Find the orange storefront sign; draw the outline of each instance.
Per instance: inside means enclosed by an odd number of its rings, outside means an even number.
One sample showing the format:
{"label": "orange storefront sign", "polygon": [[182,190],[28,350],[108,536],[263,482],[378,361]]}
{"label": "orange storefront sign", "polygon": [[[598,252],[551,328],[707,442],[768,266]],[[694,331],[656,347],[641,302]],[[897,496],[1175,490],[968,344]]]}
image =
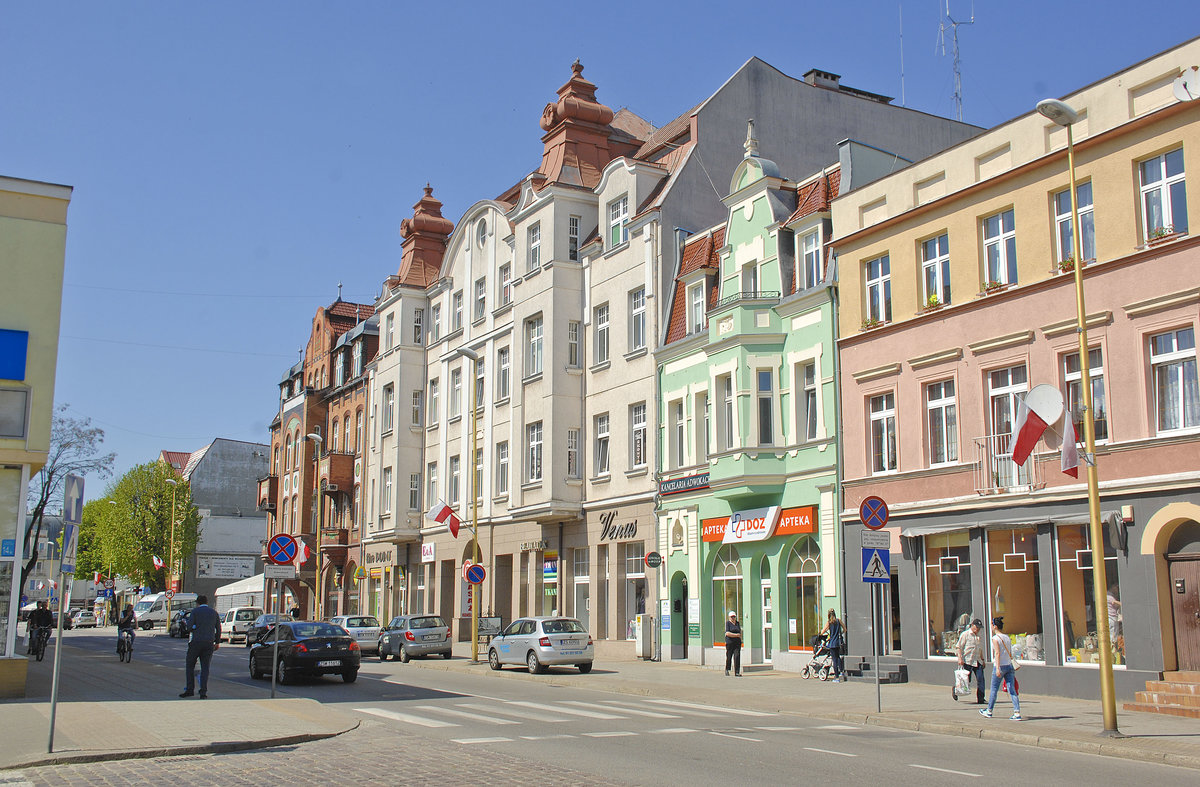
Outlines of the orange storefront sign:
{"label": "orange storefront sign", "polygon": [[[815,523],[817,511],[815,506],[801,506],[782,510],[773,535],[789,535],[811,533],[816,533]],[[702,542],[718,542],[723,541],[730,516],[709,518],[702,520]]]}

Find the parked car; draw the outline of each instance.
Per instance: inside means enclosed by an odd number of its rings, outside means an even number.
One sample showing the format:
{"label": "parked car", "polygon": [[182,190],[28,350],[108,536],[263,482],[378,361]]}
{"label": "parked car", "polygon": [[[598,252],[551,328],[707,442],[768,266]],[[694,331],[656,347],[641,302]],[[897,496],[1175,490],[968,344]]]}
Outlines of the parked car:
{"label": "parked car", "polygon": [[245,643],[248,648],[259,642],[263,635],[273,627],[278,622],[290,622],[294,619],[289,615],[271,613],[261,615],[256,619],[246,632],[246,638]]}
{"label": "parked car", "polygon": [[419,614],[395,617],[380,633],[378,638],[377,651],[381,661],[386,661],[388,657],[397,657],[406,664],[413,656],[441,655],[447,659],[451,658],[451,636],[450,629],[442,618],[432,615]]}
{"label": "parked car", "polygon": [[577,619],[561,617],[528,617],[515,620],[489,643],[488,659],[491,669],[498,670],[505,664],[526,665],[531,674],[543,672],[547,666],[574,665],[583,673],[591,672],[594,658],[594,643],[583,624]]}
{"label": "parked car", "polygon": [[[70,611],[67,614],[63,615],[62,622],[62,626],[64,630],[69,630],[73,628],[73,623]],[[56,628],[58,624],[59,611],[54,611],[53,613],[55,621]]]}
{"label": "parked car", "polygon": [[98,623],[95,613],[89,609],[79,609],[74,611],[71,620],[73,627],[78,628],[96,628]]}
{"label": "parked car", "polygon": [[173,613],[172,618],[167,628],[167,632],[170,637],[175,638],[180,637],[185,638],[189,638],[190,634],[190,624],[188,619],[191,613],[191,609],[177,611]]}
{"label": "parked car", "polygon": [[259,679],[267,675],[273,664],[278,683],[285,684],[302,675],[340,674],[346,684],[357,680],[361,657],[359,644],[340,626],[318,621],[289,621],[278,624],[278,658],[276,662],[274,633],[250,649],[249,670],[252,678]]}
{"label": "parked car", "polygon": [[330,623],[341,627],[347,631],[358,643],[362,652],[377,653],[381,628],[378,620],[372,616],[343,615],[331,618]]}
{"label": "parked car", "polygon": [[244,639],[258,617],[264,614],[262,608],[241,606],[232,608],[226,611],[222,621],[222,636],[232,643],[239,639]]}

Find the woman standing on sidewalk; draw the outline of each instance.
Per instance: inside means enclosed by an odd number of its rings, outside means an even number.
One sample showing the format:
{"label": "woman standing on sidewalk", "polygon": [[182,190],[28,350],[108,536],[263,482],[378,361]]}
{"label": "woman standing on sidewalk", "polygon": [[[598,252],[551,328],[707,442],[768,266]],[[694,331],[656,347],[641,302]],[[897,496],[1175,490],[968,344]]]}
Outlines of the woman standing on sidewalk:
{"label": "woman standing on sidewalk", "polygon": [[843,624],[838,618],[834,609],[828,609],[828,622],[820,634],[828,636],[826,644],[830,651],[833,660],[834,682],[840,682],[845,679],[842,651],[845,640]]}

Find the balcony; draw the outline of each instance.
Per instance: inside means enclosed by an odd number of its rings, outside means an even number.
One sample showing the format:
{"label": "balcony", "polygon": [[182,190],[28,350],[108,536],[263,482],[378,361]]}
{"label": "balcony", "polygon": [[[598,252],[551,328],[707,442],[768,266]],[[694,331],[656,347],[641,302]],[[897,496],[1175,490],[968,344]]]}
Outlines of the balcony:
{"label": "balcony", "polygon": [[353,479],[355,455],[350,453],[332,452],[326,452],[321,458],[319,465],[319,478],[326,493],[333,493],[340,492],[348,494],[352,494],[354,481]]}
{"label": "balcony", "polygon": [[1009,432],[975,437],[976,457],[974,469],[976,491],[981,495],[997,494],[1009,492],[1031,492],[1045,486],[1041,466],[1033,455],[1020,467],[1012,461],[1012,446],[1014,435]]}
{"label": "balcony", "polygon": [[321,542],[322,549],[338,546],[346,546],[349,541],[349,536],[350,530],[347,528],[335,528],[327,527],[322,531]]}
{"label": "balcony", "polygon": [[722,298],[712,307],[712,311],[718,311],[726,307],[744,303],[760,306],[765,305],[773,305],[781,299],[781,291],[742,291]]}
{"label": "balcony", "polygon": [[258,485],[258,493],[257,504],[258,510],[267,511],[274,511],[277,505],[279,480],[278,476],[270,475],[259,480]]}

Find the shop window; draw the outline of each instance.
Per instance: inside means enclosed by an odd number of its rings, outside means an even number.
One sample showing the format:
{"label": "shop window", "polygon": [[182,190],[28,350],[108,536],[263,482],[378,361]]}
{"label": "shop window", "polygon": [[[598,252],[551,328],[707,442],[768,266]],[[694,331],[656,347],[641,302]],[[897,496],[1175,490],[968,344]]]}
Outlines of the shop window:
{"label": "shop window", "polygon": [[730,543],[721,547],[716,556],[713,571],[713,594],[714,604],[712,612],[714,646],[724,646],[725,623],[731,611],[737,614],[739,622],[744,620],[743,610],[742,577],[740,556],[735,546]]}
{"label": "shop window", "polygon": [[[1058,564],[1058,583],[1063,617],[1061,634],[1064,664],[1082,663],[1099,664],[1099,644],[1096,600],[1094,595],[1092,569],[1094,557],[1087,525],[1067,525],[1058,527],[1056,541]],[[1106,579],[1108,589],[1104,605],[1108,617],[1114,664],[1125,664],[1125,646],[1123,634],[1123,618],[1117,554],[1106,531],[1103,545]]]}
{"label": "shop window", "polygon": [[574,589],[572,614],[588,627],[590,608],[590,575],[589,550],[586,546],[572,549],[573,563],[573,583]]}
{"label": "shop window", "polygon": [[1044,661],[1042,617],[1041,613],[1040,576],[1036,528],[987,531],[988,595],[991,612],[990,617],[1001,616],[1005,621],[1005,631],[1012,640],[1013,655],[1017,660]]}
{"label": "shop window", "polygon": [[819,633],[823,627],[820,611],[821,586],[820,579],[820,550],[814,538],[806,536],[793,547],[788,558],[786,579],[787,589],[789,650],[812,650],[811,639]]}
{"label": "shop window", "polygon": [[643,542],[630,542],[622,545],[624,553],[626,639],[634,639],[636,615],[646,613],[647,584],[646,584],[644,559],[645,555]]}
{"label": "shop window", "polygon": [[944,656],[953,655],[959,633],[972,618],[972,570],[968,531],[925,536],[926,605],[929,624],[928,656]]}

